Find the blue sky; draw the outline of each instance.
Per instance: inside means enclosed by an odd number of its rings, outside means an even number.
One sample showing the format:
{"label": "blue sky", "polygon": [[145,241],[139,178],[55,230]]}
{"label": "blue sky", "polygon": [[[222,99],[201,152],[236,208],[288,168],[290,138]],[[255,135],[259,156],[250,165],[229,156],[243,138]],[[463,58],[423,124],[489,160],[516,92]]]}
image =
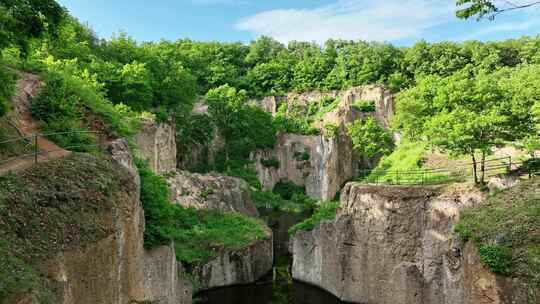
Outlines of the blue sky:
{"label": "blue sky", "polygon": [[400,45],[409,45],[421,39],[432,41],[450,40],[459,41],[472,39],[485,40],[498,40],[526,35],[536,35],[540,33],[540,7],[499,15],[494,21],[458,20],[454,14],[455,6],[452,0],[238,0],[58,0],[78,19],[89,24],[101,38],[109,38],[113,33],[124,31],[139,41],[156,41],[162,39],[174,40],[184,38],[196,40],[237,41],[247,42],[261,35],[271,36],[284,43],[293,40],[324,42],[327,38],[358,39],[373,41],[387,41]]}

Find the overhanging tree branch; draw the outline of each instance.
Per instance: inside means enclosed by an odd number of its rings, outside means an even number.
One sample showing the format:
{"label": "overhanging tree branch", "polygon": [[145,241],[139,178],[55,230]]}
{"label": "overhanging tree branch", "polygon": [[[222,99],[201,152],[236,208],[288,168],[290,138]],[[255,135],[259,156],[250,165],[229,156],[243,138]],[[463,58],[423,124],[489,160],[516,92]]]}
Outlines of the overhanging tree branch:
{"label": "overhanging tree branch", "polygon": [[455,15],[459,18],[466,19],[476,15],[478,20],[486,18],[492,20],[498,15],[502,13],[520,9],[523,9],[538,5],[540,4],[540,1],[535,1],[527,3],[519,4],[512,1],[506,0],[501,1],[505,3],[509,6],[502,7],[495,5],[494,1],[486,0],[456,0],[456,5],[461,6],[468,5],[468,6],[457,10]]}

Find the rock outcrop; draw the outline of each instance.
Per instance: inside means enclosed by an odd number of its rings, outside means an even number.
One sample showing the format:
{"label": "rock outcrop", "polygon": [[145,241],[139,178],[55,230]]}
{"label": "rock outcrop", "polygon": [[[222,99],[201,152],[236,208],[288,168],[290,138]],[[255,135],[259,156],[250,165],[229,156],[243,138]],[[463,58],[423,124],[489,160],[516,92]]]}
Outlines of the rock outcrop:
{"label": "rock outcrop", "polygon": [[[204,174],[190,173],[186,171],[177,171],[167,179],[171,190],[171,200],[175,203],[200,209],[217,209],[227,212],[234,212],[257,218],[259,214],[251,199],[248,184],[242,179],[214,174]],[[203,290],[226,286],[251,283],[259,279],[272,269],[273,261],[273,246],[272,231],[267,227],[267,238],[256,240],[248,246],[238,249],[221,249],[216,251],[216,256],[210,260],[194,267],[191,272],[198,284],[198,289]]]}
{"label": "rock outcrop", "polygon": [[223,250],[219,252],[215,258],[195,268],[192,272],[197,281],[200,285],[200,289],[204,290],[219,287],[252,283],[256,281],[265,275],[272,269],[273,263],[273,243],[271,230],[267,229],[267,239],[259,240],[247,247],[237,250]]}
{"label": "rock outcrop", "polygon": [[175,133],[175,127],[173,123],[158,123],[150,119],[143,120],[141,131],[136,135],[135,140],[139,150],[139,156],[148,161],[150,168],[155,172],[159,174],[176,170],[177,162],[176,160],[177,152]]}
{"label": "rock outcrop", "polygon": [[464,192],[442,195],[433,189],[375,186],[367,186],[356,183],[348,183],[342,191],[341,208],[334,220],[321,223],[314,230],[298,232],[291,240],[291,249],[294,259],[292,272],[295,279],[322,287],[343,300],[358,303],[448,304],[461,303],[467,304],[488,303],[538,303],[538,293],[531,295],[534,291],[515,280],[497,276],[481,265],[473,245],[468,245],[464,248],[453,238],[452,227],[458,218],[461,207],[479,202],[484,197],[478,193]]}
{"label": "rock outcrop", "polygon": [[187,304],[191,303],[191,285],[180,275],[184,272],[177,264],[173,246],[163,246],[147,252],[143,247],[144,227],[144,217],[139,195],[140,184],[137,171],[127,147],[127,142],[120,140],[111,144],[109,148],[113,158],[126,169],[127,182],[131,184],[130,191],[119,194],[120,199],[112,212],[104,215],[109,226],[106,230],[111,232],[107,237],[85,247],[58,253],[55,257],[42,264],[41,270],[53,283],[57,299],[55,303],[72,304],[121,304],[140,303]]}
{"label": "rock outcrop", "polygon": [[217,209],[228,212],[238,212],[253,217],[258,217],[259,214],[251,199],[249,185],[243,179],[215,174],[202,174],[192,173],[185,171],[175,171],[168,179],[169,186],[171,194],[171,201],[184,206],[202,209]]}
{"label": "rock outcrop", "polygon": [[[288,180],[305,187],[308,195],[314,198],[324,200],[331,200],[346,182],[357,177],[359,167],[363,165],[368,167],[374,165],[374,160],[360,158],[353,153],[352,143],[346,131],[345,124],[370,116],[374,116],[381,126],[389,128],[394,111],[394,100],[390,93],[379,86],[362,86],[343,91],[335,91],[327,93],[311,92],[300,94],[291,94],[281,97],[268,97],[256,103],[268,112],[275,114],[281,104],[297,103],[306,106],[312,103],[318,102],[324,97],[330,97],[340,101],[337,107],[325,114],[320,121],[315,122],[315,126],[321,129],[322,135],[312,135],[280,134],[276,145],[272,150],[258,151],[251,156],[254,160],[259,180],[265,189],[272,189],[280,180]],[[364,113],[354,105],[358,101],[374,101],[375,111],[371,113]],[[265,166],[264,160],[275,159],[279,163],[279,167]],[[331,125],[336,128],[335,134],[326,134],[325,126]]]}
{"label": "rock outcrop", "polygon": [[[271,150],[259,151],[253,156],[258,177],[264,189],[272,189],[279,181],[288,180],[298,185],[305,186],[307,195],[314,198],[325,200],[331,200],[346,181],[354,178],[358,169],[358,162],[353,152],[349,137],[339,136],[327,138],[322,135],[311,136],[292,134],[279,134],[277,145]],[[279,167],[266,167],[263,162],[269,159],[277,160]]]}
{"label": "rock outcrop", "polygon": [[[172,201],[185,207],[193,207],[201,209],[217,209],[227,212],[236,212],[252,217],[259,217],[258,212],[251,199],[248,184],[242,179],[214,174],[200,174],[177,170],[176,165],[176,146],[174,129],[170,125],[147,122],[137,138],[137,142],[141,155],[149,160],[152,170],[167,177]],[[255,281],[271,270],[273,259],[272,236],[271,230],[268,229],[268,238],[253,242],[250,246],[235,250],[228,250],[222,249],[217,252],[217,257],[191,270],[192,274],[198,282],[200,290],[224,286],[250,283]],[[150,285],[155,286],[168,286],[167,281],[159,283],[160,279],[169,275],[169,272],[162,272],[148,270],[144,273],[150,273],[155,276]],[[168,269],[166,264],[160,264],[158,269]],[[180,289],[185,290],[187,285],[180,282]],[[197,158],[200,151],[196,150],[193,157]],[[121,163],[128,163],[124,159]],[[151,259],[157,261],[162,259]]]}
{"label": "rock outcrop", "polygon": [[[290,93],[284,96],[272,96],[253,102],[266,111],[276,115],[279,106],[285,103],[297,102],[305,104],[319,102],[322,98],[327,97],[342,100],[338,110],[327,114],[325,120],[328,122],[333,122],[338,124],[342,121],[349,121],[354,120],[361,116],[360,112],[352,111],[351,107],[355,101],[373,101],[375,104],[375,111],[373,114],[381,125],[388,128],[395,111],[395,105],[393,95],[383,87],[378,85],[368,85],[352,88],[342,91],[318,92],[294,93]],[[340,117],[339,121],[332,117]]]}

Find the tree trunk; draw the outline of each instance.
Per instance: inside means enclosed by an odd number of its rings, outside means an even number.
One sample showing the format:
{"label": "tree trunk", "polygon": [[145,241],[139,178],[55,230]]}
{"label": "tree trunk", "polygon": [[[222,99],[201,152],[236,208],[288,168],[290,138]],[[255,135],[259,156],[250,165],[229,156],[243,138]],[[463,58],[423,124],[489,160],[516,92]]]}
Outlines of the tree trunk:
{"label": "tree trunk", "polygon": [[473,172],[474,180],[475,184],[478,184],[477,166],[476,157],[475,159],[474,151],[471,155],[473,164]]}
{"label": "tree trunk", "polygon": [[225,144],[225,168],[227,172],[230,171],[229,154],[229,149],[227,144]]}
{"label": "tree trunk", "polygon": [[482,156],[480,165],[481,167],[481,171],[480,184],[483,185],[484,185],[485,181],[485,159],[486,155],[485,151],[482,151]]}

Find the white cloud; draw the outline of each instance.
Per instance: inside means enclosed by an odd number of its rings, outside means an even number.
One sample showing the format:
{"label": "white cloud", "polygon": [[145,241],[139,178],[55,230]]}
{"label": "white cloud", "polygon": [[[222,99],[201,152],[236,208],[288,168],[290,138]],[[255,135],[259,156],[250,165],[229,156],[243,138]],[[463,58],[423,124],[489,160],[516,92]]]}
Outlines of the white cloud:
{"label": "white cloud", "polygon": [[330,38],[335,38],[351,40],[390,41],[421,36],[428,28],[454,19],[455,1],[449,0],[338,0],[336,4],[328,5],[313,9],[286,9],[265,11],[241,20],[235,25],[238,30],[248,31],[258,35],[268,35],[284,43],[295,40],[323,42]]}

